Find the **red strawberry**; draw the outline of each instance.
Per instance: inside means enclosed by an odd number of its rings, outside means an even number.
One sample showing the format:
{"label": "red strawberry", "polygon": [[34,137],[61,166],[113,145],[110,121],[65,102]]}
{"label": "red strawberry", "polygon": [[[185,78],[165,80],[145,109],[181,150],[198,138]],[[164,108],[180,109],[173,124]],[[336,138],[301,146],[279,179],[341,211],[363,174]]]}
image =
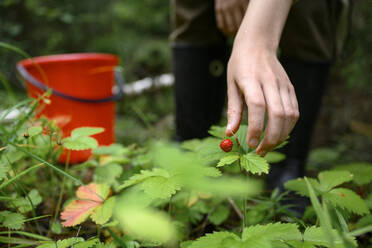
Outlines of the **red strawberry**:
{"label": "red strawberry", "polygon": [[220,147],[223,151],[228,152],[230,152],[232,150],[233,146],[233,142],[229,139],[225,139],[220,142]]}

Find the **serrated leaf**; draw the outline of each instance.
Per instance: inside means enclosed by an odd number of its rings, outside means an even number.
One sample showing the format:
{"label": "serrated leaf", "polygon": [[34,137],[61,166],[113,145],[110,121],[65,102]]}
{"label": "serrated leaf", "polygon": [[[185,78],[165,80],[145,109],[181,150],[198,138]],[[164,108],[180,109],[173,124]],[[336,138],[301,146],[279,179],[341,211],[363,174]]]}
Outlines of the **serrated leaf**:
{"label": "serrated leaf", "polygon": [[116,216],[120,223],[124,231],[128,233],[132,236],[138,238],[142,240],[163,243],[169,243],[175,240],[176,234],[175,232],[176,228],[172,223],[168,215],[162,212],[151,209],[129,206],[131,207],[125,207],[120,204],[116,209]]}
{"label": "serrated leaf", "polygon": [[111,144],[113,145],[105,146],[101,146],[93,150],[93,154],[98,155],[107,155],[118,156],[122,156],[126,155],[130,153],[130,149],[120,144]]}
{"label": "serrated leaf", "polygon": [[333,189],[324,195],[325,200],[326,199],[333,205],[349,211],[359,215],[364,215],[369,213],[367,206],[362,198],[354,192],[348,189],[344,188],[335,188],[337,189]]}
{"label": "serrated leaf", "polygon": [[189,244],[188,248],[223,248],[222,244],[224,240],[231,238],[237,241],[241,240],[240,239],[239,237],[232,233],[228,232],[215,232],[211,234],[206,234],[206,235],[200,238],[199,238],[190,245]]}
{"label": "serrated leaf", "polygon": [[225,132],[226,128],[225,126],[219,126],[213,125],[215,126],[211,126],[211,127],[208,131],[209,134],[219,139],[221,139],[225,136]]}
{"label": "serrated leaf", "polygon": [[[302,178],[296,178],[298,179],[293,179],[286,182],[284,185],[286,189],[293,191],[302,196],[306,196],[309,197],[309,193],[305,180]],[[319,196],[320,194],[320,186],[319,182],[315,179],[311,178],[308,178],[309,183],[311,184],[314,189],[316,195]]]}
{"label": "serrated leaf", "polygon": [[44,244],[37,246],[37,248],[57,248],[55,247],[62,248],[70,248],[73,244],[77,244],[79,242],[83,242],[84,240],[83,238],[79,237],[70,237],[72,238],[62,239],[64,240],[59,240],[55,243],[54,241],[44,243]]}
{"label": "serrated leaf", "polygon": [[28,132],[29,137],[33,137],[40,134],[42,131],[43,130],[41,126],[35,126],[28,128],[27,132]]}
{"label": "serrated leaf", "polygon": [[263,173],[267,174],[269,169],[269,165],[265,159],[254,153],[250,153],[243,155],[241,158],[241,164],[242,168],[249,172],[253,174],[259,174]]}
{"label": "serrated leaf", "polygon": [[271,224],[263,225],[257,225],[244,228],[242,236],[242,240],[244,241],[253,238],[266,237],[264,238],[270,241],[283,240],[285,241],[290,240],[301,240],[302,236],[296,224],[280,223],[269,223]]}
{"label": "serrated leaf", "polygon": [[0,181],[1,181],[6,178],[7,173],[9,169],[8,165],[4,163],[0,162]]}
{"label": "serrated leaf", "polygon": [[213,224],[217,226],[223,223],[228,217],[230,212],[229,208],[223,205],[218,205],[216,209],[210,214],[208,218]]}
{"label": "serrated leaf", "polygon": [[209,177],[214,177],[212,178],[220,177],[222,175],[221,171],[216,168],[212,167],[202,167],[201,169],[200,167],[200,171],[199,173],[204,176]]}
{"label": "serrated leaf", "polygon": [[[325,234],[322,228],[313,226],[306,228],[306,229],[303,235],[303,239],[305,244],[312,245],[328,247],[332,247],[331,246],[329,242],[329,239]],[[339,236],[336,230],[332,230],[332,235],[334,239],[333,242],[334,240],[335,247],[340,248],[344,248],[343,241]],[[349,241],[351,241],[355,246],[356,244],[355,238],[351,237],[347,237]]]}
{"label": "serrated leaf", "polygon": [[192,140],[187,140],[182,142],[181,147],[184,149],[192,151],[198,151],[198,147],[201,145],[202,141],[199,139],[190,139]]}
{"label": "serrated leaf", "polygon": [[335,167],[334,169],[336,170],[349,171],[353,176],[353,182],[359,186],[371,183],[372,181],[372,164],[368,163],[350,163],[352,164],[340,165]]}
{"label": "serrated leaf", "polygon": [[248,126],[246,125],[240,125],[238,131],[232,136],[237,139],[238,139],[239,145],[242,150],[246,153],[250,151],[252,151],[251,150],[248,145],[246,139],[247,134],[247,130]]}
{"label": "serrated leaf", "polygon": [[28,194],[28,198],[26,197],[16,198],[18,199],[13,200],[11,204],[9,204],[9,207],[16,207],[22,213],[26,213],[32,210],[32,206],[29,200],[30,199],[32,203],[35,208],[42,202],[42,198],[39,193],[36,189],[32,189]]}
{"label": "serrated leaf", "polygon": [[264,158],[269,164],[274,163],[278,163],[284,160],[285,160],[286,157],[285,154],[278,152],[272,151],[274,152],[268,152],[265,156]]}
{"label": "serrated leaf", "polygon": [[99,183],[105,183],[109,185],[111,185],[115,183],[117,178],[122,174],[123,169],[120,165],[116,164],[106,164],[108,165],[100,166],[96,167],[96,168],[94,172],[94,181],[98,182]]}
{"label": "serrated leaf", "polygon": [[71,202],[66,206],[64,211],[61,214],[61,219],[63,220],[62,225],[66,227],[69,226],[74,226],[81,223],[87,219],[98,207],[102,205],[103,201],[109,196],[110,190],[107,185],[101,184],[91,183],[90,185],[84,186],[79,187],[76,193],[78,199]]}
{"label": "serrated leaf", "polygon": [[219,160],[227,154],[225,152],[221,150],[220,146],[219,146],[221,141],[220,139],[212,138],[206,138],[202,140],[196,151],[198,155],[198,157],[207,163],[213,162]]}
{"label": "serrated leaf", "polygon": [[63,147],[70,150],[77,150],[75,151],[90,149],[94,149],[98,147],[98,143],[97,140],[91,137],[79,137],[78,139],[74,139],[68,138],[63,139]]}
{"label": "serrated leaf", "polygon": [[96,247],[96,243],[97,244],[99,243],[99,239],[97,238],[93,238],[95,239],[92,239],[85,241],[76,242],[74,246],[74,248],[89,248]]}
{"label": "serrated leaf", "polygon": [[90,136],[101,133],[105,131],[105,129],[100,127],[83,127],[79,128],[75,128],[71,133],[71,137],[72,139],[76,139],[78,138]]}
{"label": "serrated leaf", "polygon": [[0,221],[5,228],[14,229],[16,230],[21,229],[25,221],[25,219],[23,215],[19,213],[15,213],[8,211],[1,211],[0,214]]}
{"label": "serrated leaf", "polygon": [[168,199],[169,198],[173,195],[179,190],[180,190],[182,186],[178,181],[178,177],[174,176],[169,178],[165,177],[155,176],[157,177],[152,177],[147,179],[141,183],[140,188],[147,194],[151,197],[154,198]]}
{"label": "serrated leaf", "polygon": [[151,177],[159,176],[162,177],[169,178],[170,176],[169,172],[163,169],[155,168],[151,171],[147,170],[141,170],[140,174],[136,174],[131,177],[127,180],[120,186],[119,185],[119,190],[126,188],[141,182]]}
{"label": "serrated leaf", "polygon": [[352,181],[353,177],[351,173],[347,171],[323,171],[319,173],[318,177],[321,187],[324,192],[328,191],[335,187],[347,182]]}
{"label": "serrated leaf", "polygon": [[225,165],[228,165],[233,163],[239,159],[239,155],[235,154],[231,154],[233,155],[228,155],[220,159],[220,160],[217,165],[217,167],[221,167]]}
{"label": "serrated leaf", "polygon": [[103,202],[103,204],[96,208],[90,216],[93,221],[97,224],[103,225],[104,224],[109,221],[112,215],[114,207],[115,207],[115,197],[110,197]]}

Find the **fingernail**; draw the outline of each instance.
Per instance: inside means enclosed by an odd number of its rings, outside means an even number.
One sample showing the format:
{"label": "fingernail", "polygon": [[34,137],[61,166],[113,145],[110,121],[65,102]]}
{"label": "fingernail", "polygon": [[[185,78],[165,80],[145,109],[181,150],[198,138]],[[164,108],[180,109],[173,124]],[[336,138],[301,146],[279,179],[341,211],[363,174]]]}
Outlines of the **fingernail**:
{"label": "fingernail", "polygon": [[248,144],[251,148],[255,148],[258,144],[258,140],[256,138],[252,138],[249,142]]}
{"label": "fingernail", "polygon": [[258,155],[262,157],[264,157],[266,153],[266,151],[262,150],[258,152]]}

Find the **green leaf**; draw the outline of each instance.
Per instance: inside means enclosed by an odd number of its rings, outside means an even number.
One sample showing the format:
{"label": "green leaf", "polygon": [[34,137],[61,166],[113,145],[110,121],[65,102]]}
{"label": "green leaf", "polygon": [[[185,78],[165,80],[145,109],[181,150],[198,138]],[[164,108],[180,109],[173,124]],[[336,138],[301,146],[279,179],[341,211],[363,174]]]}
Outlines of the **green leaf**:
{"label": "green leaf", "polygon": [[275,151],[273,152],[268,152],[265,156],[264,158],[269,164],[274,163],[278,163],[284,160],[285,160],[286,157],[285,154],[279,152],[275,152]]}
{"label": "green leaf", "polygon": [[107,155],[118,156],[122,156],[126,155],[130,153],[130,149],[120,144],[111,144],[113,145],[105,146],[101,146],[93,150],[93,154],[98,155]]}
{"label": "green leaf", "polygon": [[251,150],[248,145],[246,139],[247,134],[247,130],[248,126],[246,125],[240,125],[239,129],[235,135],[233,136],[236,137],[238,139],[240,146],[241,150],[242,148],[245,153],[247,153],[251,151]]}
{"label": "green leaf", "polygon": [[228,217],[230,213],[230,209],[223,205],[218,205],[216,209],[208,216],[208,218],[213,224],[217,226],[223,223]]}
{"label": "green leaf", "polygon": [[326,199],[333,205],[354,213],[360,215],[368,214],[370,212],[369,211],[366,204],[362,198],[354,192],[348,189],[344,188],[335,188],[337,189],[333,189],[324,195],[324,199]]}
{"label": "green leaf", "polygon": [[[329,239],[324,232],[322,228],[313,226],[306,228],[306,229],[303,235],[303,239],[305,243],[306,244],[327,247],[331,247],[331,244],[329,243]],[[332,236],[334,237],[334,241],[335,247],[340,248],[344,248],[343,241],[338,234],[336,230],[332,230]],[[347,236],[347,239],[356,245],[356,241],[353,237]]]}
{"label": "green leaf", "polygon": [[63,139],[63,145],[66,149],[73,150],[79,150],[94,149],[98,147],[98,143],[97,140],[91,137],[79,137],[78,139],[74,139],[68,138]]}
{"label": "green leaf", "polygon": [[82,138],[80,137],[85,137],[101,133],[105,131],[105,129],[100,127],[80,127],[82,128],[77,128],[72,131],[71,134],[71,138],[73,139]]}
{"label": "green leaf", "polygon": [[221,141],[220,139],[212,138],[206,138],[202,140],[196,151],[198,155],[198,157],[207,163],[208,163],[220,160],[222,157],[227,156],[225,152],[221,150],[220,146],[219,146]]}
{"label": "green leaf", "polygon": [[157,176],[156,177],[152,177],[147,179],[141,183],[140,188],[147,194],[151,197],[156,198],[167,199],[171,197],[173,195],[179,190],[180,190],[182,186],[180,182],[179,177],[174,176],[169,178],[165,177]]}
{"label": "green leaf", "polygon": [[140,174],[136,174],[131,177],[122,184],[119,188],[119,190],[126,188],[139,183],[151,177],[159,176],[167,178],[171,177],[170,176],[169,172],[163,169],[155,168],[151,171],[147,170],[141,170]]}
{"label": "green leaf", "polygon": [[352,181],[353,177],[351,173],[347,171],[323,171],[319,173],[318,178],[323,191],[324,192],[328,191],[335,187],[347,182]]}
{"label": "green leaf", "polygon": [[74,248],[90,248],[95,247],[97,246],[95,245],[99,243],[99,239],[97,238],[93,238],[95,239],[86,240],[88,241],[83,241],[76,243],[75,242]]}
{"label": "green leaf", "polygon": [[367,215],[359,219],[357,223],[356,222],[356,227],[358,228],[365,227],[371,225],[372,225],[372,215]]}
{"label": "green leaf", "polygon": [[22,228],[25,221],[25,219],[23,215],[19,213],[15,213],[8,211],[1,211],[0,214],[0,221],[4,227],[17,230]]}
{"label": "green leaf", "polygon": [[368,163],[350,163],[352,164],[340,165],[335,167],[334,169],[336,170],[349,171],[353,176],[353,182],[359,186],[371,183],[372,181],[372,164]]}
{"label": "green leaf", "polygon": [[32,189],[28,194],[28,197],[29,198],[25,197],[18,198],[12,201],[12,204],[9,204],[9,207],[15,206],[21,213],[26,213],[32,210],[32,205],[30,204],[29,197],[34,207],[36,207],[42,202],[42,198],[39,193],[36,189]]}
{"label": "green leaf", "polygon": [[83,242],[84,240],[83,238],[79,237],[72,237],[70,238],[65,239],[61,240],[58,240],[55,244],[54,240],[53,242],[46,242],[43,244],[36,247],[39,248],[57,248],[55,247],[62,248],[68,248],[72,246],[74,243],[75,245],[79,242]]}
{"label": "green leaf", "polygon": [[[309,193],[305,180],[302,178],[296,178],[298,179],[293,179],[286,182],[284,185],[286,189],[293,191],[302,196],[310,197]],[[320,195],[320,186],[319,182],[315,179],[311,178],[308,178],[309,183],[311,184],[314,189],[314,193],[318,196]]]}
{"label": "green leaf", "polygon": [[94,211],[91,215],[91,219],[97,224],[103,225],[109,221],[112,215],[114,207],[115,207],[115,197],[111,197],[107,199],[106,199],[103,204],[96,209]]}
{"label": "green leaf", "polygon": [[318,199],[315,193],[314,189],[308,179],[305,176],[305,181],[308,188],[310,200],[320,222],[322,230],[330,245],[331,246],[335,245],[334,244],[334,235],[332,235],[332,227],[326,207],[325,209],[322,208]]}
{"label": "green leaf", "polygon": [[225,133],[226,127],[222,126],[213,126],[209,129],[208,133],[215,137],[219,139],[221,139],[225,137]]}
{"label": "green leaf", "polygon": [[228,165],[233,163],[239,159],[239,155],[235,154],[231,154],[233,155],[228,155],[220,159],[220,160],[217,165],[217,167],[221,167],[225,165]]}
{"label": "green leaf", "polygon": [[40,126],[35,126],[28,128],[28,132],[27,130],[29,137],[33,137],[40,134],[42,131],[42,127]]}
{"label": "green leaf", "polygon": [[241,158],[241,165],[247,172],[251,172],[253,174],[259,174],[263,173],[267,174],[269,170],[269,165],[265,159],[254,153],[250,153],[243,155]]}
{"label": "green leaf", "polygon": [[97,166],[94,172],[94,181],[98,182],[99,183],[105,183],[109,185],[116,183],[116,179],[122,174],[123,169],[120,165],[113,163],[114,164],[109,164],[102,166]]}
{"label": "green leaf", "polygon": [[128,233],[132,236],[138,238],[142,240],[156,242],[165,243],[169,243],[175,240],[176,235],[175,230],[176,230],[175,226],[171,222],[169,216],[162,212],[147,208],[142,208],[134,206],[127,206],[125,207],[120,204],[116,209],[115,214],[120,223],[122,227],[124,232]]}
{"label": "green leaf", "polygon": [[199,139],[190,139],[192,140],[187,140],[182,142],[181,146],[182,148],[190,151],[194,151],[196,152],[198,151],[198,147],[202,144],[202,141]]}
{"label": "green leaf", "polygon": [[296,224],[280,223],[269,223],[271,224],[263,225],[257,225],[244,228],[242,236],[242,240],[244,241],[253,238],[266,237],[264,238],[270,241],[281,240],[287,241],[290,240],[301,240],[302,236]]}
{"label": "green leaf", "polygon": [[54,223],[54,220],[51,224],[51,231],[56,234],[61,234],[62,232],[62,226],[60,222],[59,221],[55,221]]}
{"label": "green leaf", "polygon": [[8,165],[5,163],[0,162],[0,181],[1,181],[6,178],[7,174],[7,173],[9,169]]}
{"label": "green leaf", "polygon": [[190,245],[189,244],[188,248],[223,248],[222,244],[224,240],[231,238],[234,240],[239,241],[240,239],[239,237],[232,233],[228,232],[215,232],[211,234],[206,234],[206,235],[200,238],[199,238]]}

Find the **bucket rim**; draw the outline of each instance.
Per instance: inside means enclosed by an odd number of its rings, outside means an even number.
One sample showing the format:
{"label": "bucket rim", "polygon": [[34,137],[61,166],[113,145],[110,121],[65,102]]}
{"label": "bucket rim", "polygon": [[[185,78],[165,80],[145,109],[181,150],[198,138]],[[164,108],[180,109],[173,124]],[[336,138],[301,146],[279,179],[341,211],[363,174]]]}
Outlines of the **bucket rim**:
{"label": "bucket rim", "polygon": [[113,54],[103,53],[68,53],[66,54],[54,54],[50,55],[40,56],[24,59],[18,62],[17,64],[20,64],[26,67],[29,66],[34,65],[35,61],[38,64],[59,63],[64,62],[87,61],[92,61],[96,60],[112,62],[117,64],[119,61],[119,57]]}

